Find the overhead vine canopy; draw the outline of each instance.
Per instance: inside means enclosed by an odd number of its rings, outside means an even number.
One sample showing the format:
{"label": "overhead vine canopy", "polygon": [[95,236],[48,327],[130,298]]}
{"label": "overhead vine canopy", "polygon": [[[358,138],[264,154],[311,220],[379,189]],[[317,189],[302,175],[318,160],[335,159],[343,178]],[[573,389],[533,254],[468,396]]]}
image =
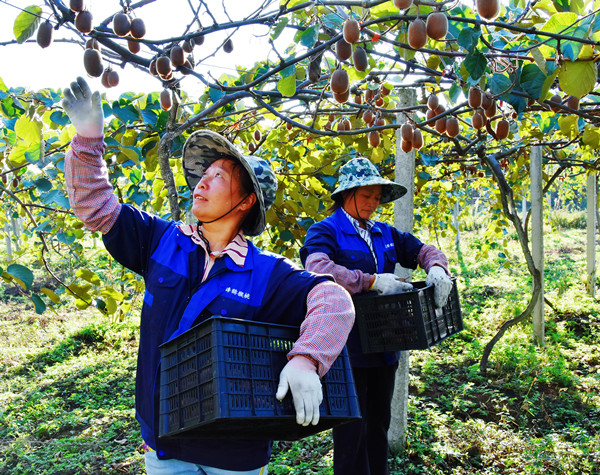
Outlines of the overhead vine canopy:
{"label": "overhead vine canopy", "polygon": [[[188,0],[186,14],[169,29],[172,5],[169,0],[102,1],[115,8],[104,18],[93,17],[95,0],[45,0],[15,13],[14,40],[1,44],[1,48],[19,48],[19,43],[36,41],[49,55],[58,54],[62,41],[80,45],[79,74],[100,78],[102,87],[111,88],[135,67],[156,82],[156,93],[145,95],[133,91],[105,104],[107,163],[121,198],[177,219],[188,198],[178,161],[184,140],[194,128],[209,127],[233,139],[248,153],[257,153],[273,161],[280,183],[277,200],[269,216],[272,226],[264,238],[272,249],[292,256],[308,225],[324,211],[338,166],[355,153],[365,155],[390,174],[396,149],[415,153],[418,167],[416,186],[422,213],[416,217],[449,227],[448,211],[467,186],[494,189],[482,157],[495,156],[517,194],[526,181],[528,147],[541,144],[553,179],[569,167],[597,168],[600,112],[598,66],[600,39],[599,0],[544,0],[535,2],[494,0],[460,1],[380,0],[260,1],[207,1]],[[60,92],[47,90],[32,94],[0,83],[2,111],[2,192],[11,199],[15,212],[28,218],[39,235],[69,246],[80,237],[58,210],[68,209],[61,180],[61,162],[73,131],[60,108]],[[256,61],[251,67],[237,55],[240,43],[253,35],[267,40],[265,51],[256,51]],[[147,13],[151,9],[164,11],[163,36],[155,36]],[[217,56],[229,57],[233,71],[220,75],[207,65]],[[401,98],[404,90],[416,90],[416,103],[407,105]],[[503,218],[497,213],[496,227],[489,231],[499,233]],[[191,89],[203,91],[197,97],[187,93]]]}

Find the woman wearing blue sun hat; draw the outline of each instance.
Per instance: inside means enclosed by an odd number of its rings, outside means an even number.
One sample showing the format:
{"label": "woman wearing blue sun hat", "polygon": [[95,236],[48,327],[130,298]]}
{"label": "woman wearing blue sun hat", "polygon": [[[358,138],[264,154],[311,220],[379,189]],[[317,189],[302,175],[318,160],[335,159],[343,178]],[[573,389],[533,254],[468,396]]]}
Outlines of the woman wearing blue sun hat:
{"label": "woman wearing blue sun hat", "polygon": [[193,198],[192,212],[198,222],[191,225],[164,220],[131,206],[120,203],[113,192],[104,160],[103,115],[99,93],[92,93],[84,79],[79,78],[64,91],[63,106],[77,132],[65,160],[65,175],[70,203],[75,213],[91,231],[101,231],[106,249],[122,265],[143,276],[146,288],[141,312],[139,349],[136,378],[136,419],[140,422],[147,474],[265,475],[271,451],[271,441],[246,440],[232,433],[229,439],[159,437],[160,345],[213,315],[299,326],[301,334],[288,355],[288,362],[281,372],[276,397],[280,399],[291,393],[299,425],[318,424],[322,395],[320,377],[326,373],[343,348],[354,321],[354,310],[349,293],[328,277],[307,272],[281,256],[260,250],[245,237],[259,235],[266,227],[266,210],[274,203],[278,181],[269,163],[259,158],[244,155],[224,137],[210,130],[199,130],[190,135],[183,148],[183,170]]}
{"label": "woman wearing blue sun hat", "polygon": [[[433,246],[425,244],[411,234],[401,232],[386,223],[372,220],[372,216],[380,205],[396,200],[406,193],[405,187],[382,177],[374,164],[365,158],[354,158],[340,168],[338,186],[331,195],[334,202],[331,215],[310,227],[300,254],[301,260],[306,269],[316,273],[333,275],[336,281],[352,294],[373,291],[383,295],[412,290],[412,284],[400,280],[393,272],[397,263],[406,268],[415,269],[419,266],[427,272],[427,284],[434,284],[434,300],[438,307],[445,305],[452,286],[446,255]],[[334,450],[334,475],[388,475],[388,444],[387,433],[390,425],[392,396],[399,356],[399,352],[363,353],[357,328],[353,328],[347,341],[362,416],[361,420],[333,428]]]}

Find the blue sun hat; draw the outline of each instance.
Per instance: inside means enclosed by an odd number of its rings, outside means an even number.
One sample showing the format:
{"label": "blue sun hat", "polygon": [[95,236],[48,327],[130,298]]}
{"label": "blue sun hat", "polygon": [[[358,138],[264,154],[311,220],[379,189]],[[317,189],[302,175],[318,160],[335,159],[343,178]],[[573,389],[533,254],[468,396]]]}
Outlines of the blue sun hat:
{"label": "blue sun hat", "polygon": [[273,170],[267,161],[258,157],[245,155],[223,136],[211,130],[203,129],[190,134],[183,147],[182,160],[184,174],[188,187],[193,191],[207,168],[214,162],[222,158],[230,158],[240,163],[248,173],[253,184],[254,191],[257,197],[260,209],[255,221],[244,225],[244,233],[249,236],[255,236],[261,234],[266,226],[266,211],[271,207],[275,200],[277,187],[277,179]]}
{"label": "blue sun hat", "polygon": [[382,195],[380,201],[381,205],[395,200],[406,194],[407,190],[405,187],[397,183],[386,179],[382,177],[374,164],[370,160],[360,157],[352,159],[342,166],[339,171],[338,187],[331,194],[331,198],[341,197],[340,193],[344,191],[360,187],[372,185],[382,185]]}

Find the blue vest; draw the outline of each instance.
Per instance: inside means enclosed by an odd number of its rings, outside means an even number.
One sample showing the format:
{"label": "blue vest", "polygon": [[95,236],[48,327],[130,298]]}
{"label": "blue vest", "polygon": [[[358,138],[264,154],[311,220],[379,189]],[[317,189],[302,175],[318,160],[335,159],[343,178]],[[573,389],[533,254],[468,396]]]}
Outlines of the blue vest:
{"label": "blue vest", "polygon": [[[338,209],[330,216],[319,222],[312,225],[308,230],[304,245],[300,251],[301,260],[304,266],[308,255],[317,252],[325,253],[336,264],[351,270],[357,269],[369,274],[384,273],[394,273],[396,262],[404,267],[413,269],[417,268],[417,257],[423,243],[410,233],[401,233],[395,228],[383,222],[375,222],[371,231],[371,236],[374,250],[377,257],[377,268],[372,254],[368,246],[345,214],[342,209]],[[351,362],[354,367],[372,367],[393,364],[398,361],[399,353],[393,352],[366,354],[362,352],[358,330],[356,325],[350,333],[347,345],[349,351]]]}
{"label": "blue vest", "polygon": [[105,246],[117,261],[144,277],[146,288],[141,316],[139,353],[136,380],[136,416],[141,426],[142,438],[157,451],[158,458],[173,458],[229,470],[250,470],[267,464],[270,456],[271,442],[230,439],[226,442],[207,439],[158,438],[160,345],[212,315],[228,316],[253,320],[299,326],[306,315],[306,297],[315,284],[328,279],[302,270],[281,256],[260,250],[250,243],[244,267],[239,267],[227,256],[217,259],[206,280],[201,284],[205,260],[204,250],[182,233],[174,223],[159,219],[129,206],[123,206],[117,222],[104,237]]}

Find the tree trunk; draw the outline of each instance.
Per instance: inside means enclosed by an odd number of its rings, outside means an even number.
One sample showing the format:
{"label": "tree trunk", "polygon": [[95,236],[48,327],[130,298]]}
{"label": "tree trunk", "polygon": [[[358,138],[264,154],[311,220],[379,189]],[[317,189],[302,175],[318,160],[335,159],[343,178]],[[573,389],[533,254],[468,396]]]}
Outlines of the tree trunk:
{"label": "tree trunk", "polygon": [[[388,434],[390,450],[395,455],[404,449],[406,441],[407,412],[409,376],[409,363],[410,351],[402,352],[396,376],[394,392],[391,408],[391,422]],[[395,201],[394,214],[394,226],[402,232],[412,232],[414,216],[414,175],[415,151],[406,153],[397,147],[395,169],[396,181],[406,187],[407,193],[401,198]],[[399,108],[416,105],[416,92],[411,89],[402,89],[399,95]],[[396,274],[410,281],[412,277],[412,270],[396,265]],[[403,114],[398,114],[397,123],[405,123],[410,118]],[[398,145],[401,139],[400,129],[396,130],[396,138]]]}

